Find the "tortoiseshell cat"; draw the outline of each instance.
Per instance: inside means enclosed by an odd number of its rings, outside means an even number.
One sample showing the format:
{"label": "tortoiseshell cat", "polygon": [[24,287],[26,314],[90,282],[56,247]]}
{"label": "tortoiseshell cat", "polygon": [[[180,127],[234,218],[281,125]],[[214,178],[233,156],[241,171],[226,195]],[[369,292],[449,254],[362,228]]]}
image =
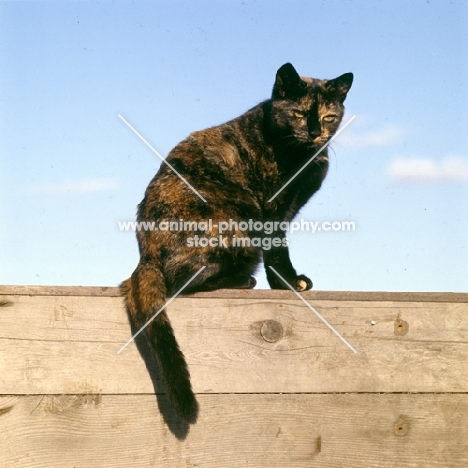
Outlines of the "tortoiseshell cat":
{"label": "tortoiseshell cat", "polygon": [[[218,237],[220,233],[216,223],[220,221],[290,221],[320,187],[328,169],[328,158],[326,148],[270,202],[271,197],[289,181],[336,132],[344,114],[344,101],[353,81],[353,76],[350,72],[331,80],[301,78],[291,64],[287,63],[278,70],[271,98],[257,105],[239,117],[221,125],[193,133],[170,152],[166,160],[206,201],[202,199],[164,163],[149,185],[138,209],[138,221],[214,221],[210,232],[195,232],[160,230],[141,231],[137,233],[141,260],[131,277],[120,284],[132,326],[135,330],[140,328],[164,306],[168,297],[172,296],[204,266],[203,270],[182,293],[188,293],[226,288],[252,288],[257,283],[252,276],[263,256],[268,282],[273,289],[287,289],[286,285],[269,267],[273,268],[298,291],[309,290],[313,282],[304,275],[298,275],[291,263],[284,233],[280,228],[268,235],[262,232],[263,238],[280,239],[269,249],[232,246],[232,237],[260,236],[258,232],[231,231],[228,245],[197,247],[188,245],[188,236]],[[195,423],[198,415],[198,405],[191,387],[188,367],[175,339],[167,314],[164,310],[145,329],[143,333],[159,366],[167,395],[180,417],[188,423]]]}

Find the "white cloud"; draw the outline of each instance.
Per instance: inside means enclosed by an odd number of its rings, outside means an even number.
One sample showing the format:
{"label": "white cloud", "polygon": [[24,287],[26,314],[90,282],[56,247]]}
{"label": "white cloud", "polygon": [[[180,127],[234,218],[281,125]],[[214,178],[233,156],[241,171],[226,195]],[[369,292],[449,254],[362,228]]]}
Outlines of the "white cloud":
{"label": "white cloud", "polygon": [[388,167],[388,174],[395,182],[445,182],[468,181],[468,159],[457,156],[447,156],[439,161],[434,161],[427,158],[398,158],[393,160]]}
{"label": "white cloud", "polygon": [[95,178],[97,179],[71,180],[65,180],[60,182],[46,183],[31,184],[26,187],[26,191],[33,194],[63,195],[64,194],[87,194],[107,191],[116,189],[118,185],[116,179],[112,178]]}
{"label": "white cloud", "polygon": [[389,146],[398,141],[399,141],[403,133],[402,129],[395,125],[386,125],[378,129],[365,131],[354,128],[352,123],[349,128],[345,130],[337,137],[337,141],[345,147],[355,149],[359,149],[373,147],[380,147]]}

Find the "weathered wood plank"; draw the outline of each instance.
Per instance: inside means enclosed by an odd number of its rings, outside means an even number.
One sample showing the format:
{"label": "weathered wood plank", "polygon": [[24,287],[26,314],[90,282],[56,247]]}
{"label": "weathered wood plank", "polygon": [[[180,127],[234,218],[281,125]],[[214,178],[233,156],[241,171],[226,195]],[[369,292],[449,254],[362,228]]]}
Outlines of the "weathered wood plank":
{"label": "weathered wood plank", "polygon": [[[300,294],[308,300],[368,301],[418,302],[453,302],[468,303],[468,293],[434,292],[391,292],[371,291],[367,292],[353,291],[308,291]],[[118,287],[102,286],[46,286],[0,285],[0,296],[17,295],[71,296],[118,297],[120,293]],[[237,299],[290,299],[295,297],[291,291],[252,289],[254,290],[221,290],[199,293],[189,296],[196,298]]]}
{"label": "weathered wood plank", "polygon": [[[314,300],[312,304],[359,352],[354,354],[303,304],[298,299],[256,299],[248,297],[243,299],[199,298],[178,298],[170,305],[169,312],[177,337],[189,363],[194,388],[197,393],[398,392],[468,392],[468,304],[459,302],[427,302]],[[133,343],[118,356],[117,351],[131,336],[121,298],[109,296],[42,296],[8,295],[9,306],[0,307],[0,394],[112,393],[154,393],[154,388],[144,364]],[[282,337],[276,341],[266,340],[261,327],[268,320],[277,323]]]}
{"label": "weathered wood plank", "polygon": [[198,467],[211,468],[227,467],[286,468],[290,467],[365,468],[465,468],[468,464],[468,395],[440,395],[200,395],[201,410],[199,421],[183,441],[176,439],[162,420],[154,395],[85,395],[10,397],[0,398],[0,466],[7,468],[62,468],[66,467],[137,468],[157,467],[178,468]]}
{"label": "weathered wood plank", "polygon": [[107,286],[47,286],[25,285],[0,285],[0,295],[33,295],[56,296],[89,296],[98,297],[102,296],[107,297],[115,297],[120,296],[119,288]]}

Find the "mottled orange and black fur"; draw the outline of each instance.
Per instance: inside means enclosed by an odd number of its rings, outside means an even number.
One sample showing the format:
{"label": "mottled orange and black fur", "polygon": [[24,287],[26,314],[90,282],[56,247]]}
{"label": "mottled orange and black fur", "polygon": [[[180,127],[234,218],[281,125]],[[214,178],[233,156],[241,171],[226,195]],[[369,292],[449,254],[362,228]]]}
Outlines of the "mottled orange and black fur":
{"label": "mottled orange and black fur", "polygon": [[[166,161],[206,199],[206,204],[164,163],[149,185],[138,209],[138,221],[166,221],[175,220],[204,221],[212,219],[214,226],[211,232],[199,232],[202,236],[218,237],[216,221],[229,220],[290,221],[320,187],[328,169],[328,158],[326,148],[272,201],[267,201],[336,133],[344,113],[343,103],[352,83],[353,75],[348,73],[332,80],[301,78],[291,64],[285,64],[278,70],[271,98],[257,105],[239,117],[224,124],[193,133],[170,152]],[[299,291],[312,288],[312,281],[305,276],[297,274],[291,263],[287,245],[262,250],[256,247],[191,247],[187,245],[188,232],[154,230],[137,232],[141,260],[131,277],[122,283],[121,288],[132,325],[136,329],[142,327],[201,267],[206,266],[183,293],[226,288],[253,288],[256,282],[252,276],[263,256],[268,282],[272,288],[285,289],[285,285],[269,267],[273,268]],[[189,423],[195,423],[198,415],[198,405],[191,387],[189,373],[184,357],[177,344],[167,315],[164,311],[143,330],[145,337],[159,366],[167,394],[178,414]],[[286,234],[279,229],[268,237],[284,239]],[[230,235],[249,236],[250,232],[231,232]]]}

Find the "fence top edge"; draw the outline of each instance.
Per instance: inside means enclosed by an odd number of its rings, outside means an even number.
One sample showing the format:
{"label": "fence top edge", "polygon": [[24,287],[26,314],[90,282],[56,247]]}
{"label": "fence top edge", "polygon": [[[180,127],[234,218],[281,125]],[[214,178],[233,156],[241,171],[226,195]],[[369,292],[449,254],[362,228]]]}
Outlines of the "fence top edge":
{"label": "fence top edge", "polygon": [[[315,300],[350,301],[374,301],[407,302],[435,302],[468,303],[468,293],[448,292],[396,292],[374,291],[330,291],[309,291],[300,294],[306,299]],[[0,295],[57,296],[120,297],[119,287],[103,286],[56,286],[0,285]],[[298,298],[290,291],[262,289],[254,289],[252,290],[221,290],[198,293],[188,296],[181,295],[180,297],[187,297],[213,299],[269,299],[294,300]]]}

